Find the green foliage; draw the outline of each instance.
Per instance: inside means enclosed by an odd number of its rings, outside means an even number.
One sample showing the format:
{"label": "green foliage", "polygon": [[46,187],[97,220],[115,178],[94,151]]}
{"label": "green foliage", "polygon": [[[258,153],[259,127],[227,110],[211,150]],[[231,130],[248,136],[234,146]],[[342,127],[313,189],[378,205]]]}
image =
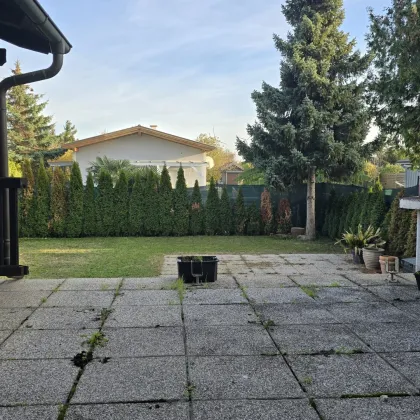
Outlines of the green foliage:
{"label": "green foliage", "polygon": [[278,229],[281,234],[290,234],[292,226],[292,212],[290,207],[290,203],[288,199],[281,199],[278,206],[277,215]]}
{"label": "green foliage", "polygon": [[399,229],[395,238],[390,237],[397,256],[405,256],[405,251],[407,247],[408,241],[408,237],[411,225],[412,219],[412,210],[401,209],[401,213],[399,225]]}
{"label": "green foliage", "polygon": [[381,227],[384,220],[387,212],[387,208],[383,191],[377,191],[372,194],[371,204],[370,217],[369,224],[376,228]]}
{"label": "green foliage", "polygon": [[336,200],[336,194],[335,190],[332,190],[328,199],[327,205],[326,206],[324,222],[322,229],[322,235],[326,236],[330,236],[329,235],[333,212],[335,200]]}
{"label": "green foliage", "polygon": [[411,214],[410,227],[408,233],[406,246],[404,252],[404,256],[409,257],[415,257],[416,255],[416,243],[417,221],[417,212],[412,210]]}
{"label": "green foliage", "polygon": [[76,139],[77,130],[74,124],[69,120],[67,120],[64,126],[64,128],[63,132],[59,135],[61,145],[62,144],[71,143],[77,140]]}
{"label": "green foliage", "polygon": [[363,229],[366,229],[369,224],[370,216],[372,205],[372,200],[373,194],[371,193],[367,190],[365,190],[362,194],[360,206],[360,210],[361,209],[359,222],[362,226]]}
{"label": "green foliage", "polygon": [[66,237],[77,237],[81,236],[83,224],[83,198],[84,192],[82,178],[79,165],[77,162],[73,162],[71,170],[69,191],[68,206],[66,225]]}
{"label": "green foliage", "polygon": [[273,233],[272,229],[273,223],[273,216],[271,196],[270,192],[265,188],[261,196],[260,212],[261,214],[261,221],[264,233],[267,234]]}
{"label": "green foliage", "polygon": [[95,210],[96,206],[95,195],[94,183],[92,174],[89,172],[87,177],[86,184],[84,191],[83,206],[83,236],[91,236],[95,235],[96,231],[96,219]]}
{"label": "green foliage", "polygon": [[395,164],[386,163],[383,167],[380,168],[380,173],[383,174],[394,174],[401,173],[405,172],[405,170],[401,165]]}
{"label": "green foliage", "polygon": [[144,189],[139,172],[135,177],[135,179],[130,196],[129,201],[129,219],[130,235],[135,236],[141,235],[144,231]]}
{"label": "green foliage", "polygon": [[166,164],[162,171],[160,179],[159,194],[159,201],[160,223],[160,231],[161,235],[165,236],[169,236],[173,233],[174,221],[174,193],[172,187],[171,179]]}
{"label": "green foliage", "polygon": [[255,168],[252,164],[245,163],[241,165],[243,166],[244,171],[238,175],[237,180],[242,185],[265,185],[265,173],[263,170]]}
{"label": "green foliage", "polygon": [[202,198],[200,188],[197,180],[196,179],[194,186],[191,198],[190,209],[190,233],[193,235],[200,235],[204,233],[205,225],[205,210],[202,202]]}
{"label": "green foliage", "polygon": [[22,177],[22,170],[21,165],[9,159],[8,161],[9,175],[11,177],[18,177],[16,178]]}
{"label": "green foliage", "polygon": [[66,179],[64,172],[60,168],[56,168],[53,173],[51,193],[51,209],[50,232],[52,236],[60,237],[64,236],[65,231],[65,227],[67,207],[67,202]]}
{"label": "green foliage", "polygon": [[121,171],[118,180],[114,189],[114,233],[118,236],[126,236],[129,232],[129,201],[128,184],[127,177],[124,171]]}
{"label": "green foliage", "polygon": [[390,214],[390,218],[389,222],[388,231],[389,251],[391,255],[401,255],[405,248],[400,242],[399,240],[401,236],[400,233],[404,225],[403,220],[404,210],[399,207],[400,200],[404,195],[404,190],[401,190],[399,194],[396,196],[391,205]]}
{"label": "green foliage", "polygon": [[211,235],[217,235],[220,231],[220,203],[218,193],[216,188],[214,179],[211,178],[207,197],[205,214],[206,216],[206,222],[205,224],[206,234]]}
{"label": "green foliage", "polygon": [[43,161],[41,161],[38,168],[38,172],[36,180],[35,199],[34,228],[33,226],[35,235],[39,237],[48,237],[48,230],[50,214],[50,185],[48,177]]}
{"label": "green foliage", "polygon": [[101,170],[98,181],[98,194],[96,202],[96,226],[97,236],[111,236],[113,233],[114,223],[113,198],[113,185],[111,175],[105,170]]}
{"label": "green foliage", "polygon": [[173,227],[174,235],[179,236],[184,236],[188,235],[189,229],[189,200],[187,188],[184,173],[182,166],[178,170],[177,180],[175,189],[174,194],[174,222]]}
{"label": "green foliage", "polygon": [[358,192],[354,192],[350,194],[348,201],[348,206],[345,218],[343,217],[345,220],[344,224],[343,229],[340,230],[340,234],[351,229],[354,230],[352,224],[352,222],[355,212],[357,212],[358,206]]}
{"label": "green foliage", "polygon": [[247,211],[245,206],[243,192],[242,187],[240,187],[235,201],[234,214],[234,218],[235,230],[236,234],[240,235],[244,235],[246,232],[247,217],[248,219]]}
{"label": "green foliage", "polygon": [[220,203],[220,214],[221,234],[226,235],[230,235],[233,229],[233,225],[232,216],[233,216],[231,202],[227,190],[226,185],[222,191]]}
{"label": "green foliage", "polygon": [[347,218],[350,211],[350,209],[352,202],[352,198],[351,193],[350,195],[343,197],[343,204],[342,209],[341,216],[339,220],[339,224],[337,234],[336,238],[337,237],[339,237],[344,231],[348,229],[347,222]]}
{"label": "green foliage", "polygon": [[150,236],[155,236],[159,234],[160,229],[159,214],[160,214],[159,207],[159,194],[158,189],[159,183],[159,179],[156,173],[149,171],[147,175],[144,189],[143,202],[143,206],[144,211],[143,216],[143,221],[142,225],[144,229],[143,234]]}
{"label": "green foliage", "polygon": [[20,235],[24,237],[30,237],[35,235],[34,226],[35,228],[35,222],[34,218],[35,214],[35,206],[36,204],[34,195],[35,187],[35,182],[31,164],[29,159],[24,159],[22,167],[22,177],[27,179],[27,187],[22,190],[20,203],[19,216],[20,221],[19,225],[20,229]]}
{"label": "green foliage", "polygon": [[332,220],[330,225],[329,236],[332,240],[338,237],[342,232],[340,232],[340,227],[342,215],[342,213],[344,206],[344,197],[341,195],[336,198],[332,215]]}
{"label": "green foliage", "polygon": [[255,202],[253,202],[247,209],[248,220],[247,223],[247,234],[250,235],[259,235],[261,232],[261,217],[260,212]]}

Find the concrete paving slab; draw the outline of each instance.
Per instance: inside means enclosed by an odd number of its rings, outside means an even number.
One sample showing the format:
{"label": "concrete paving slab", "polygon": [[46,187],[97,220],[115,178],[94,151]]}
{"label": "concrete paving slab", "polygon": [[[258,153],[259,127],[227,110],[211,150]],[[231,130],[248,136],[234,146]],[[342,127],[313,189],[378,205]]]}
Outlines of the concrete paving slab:
{"label": "concrete paving slab", "polygon": [[[371,274],[356,272],[352,273],[346,273],[345,276],[350,280],[362,286],[384,285],[388,285],[388,275],[384,274]],[[402,278],[400,282],[405,282]]]}
{"label": "concrete paving slab", "polygon": [[23,321],[32,313],[33,309],[13,308],[5,309],[0,307],[0,330],[12,330],[18,328]]}
{"label": "concrete paving slab", "polygon": [[16,407],[0,407],[0,419],[5,420],[20,420],[24,419],[37,420],[56,420],[59,413],[59,406],[47,406],[38,406]]}
{"label": "concrete paving slab", "polygon": [[414,320],[418,320],[420,317],[420,301],[411,301],[407,302],[395,301],[394,300],[393,305],[407,314],[409,314]]}
{"label": "concrete paving slab", "polygon": [[162,276],[163,277],[143,278],[125,278],[122,286],[120,291],[129,290],[143,290],[141,289],[150,290],[167,290],[174,285],[176,281],[173,276],[166,277]]}
{"label": "concrete paving slab", "polygon": [[59,291],[52,294],[43,305],[43,307],[92,307],[90,308],[100,307],[104,308],[110,306],[114,297],[114,293],[110,291]]}
{"label": "concrete paving slab", "polygon": [[[232,275],[228,274],[218,274],[218,278],[215,282],[211,282],[201,283],[200,287],[212,289],[234,289],[238,288],[238,286]],[[193,288],[198,286],[186,284],[186,287],[190,287]]]}
{"label": "concrete paving slab", "polygon": [[168,305],[166,306],[115,306],[112,312],[108,317],[105,325],[108,327],[118,328],[137,327],[158,327],[182,326],[181,309],[180,305]]}
{"label": "concrete paving slab", "polygon": [[323,307],[314,303],[310,303],[306,304],[260,304],[255,306],[256,310],[263,322],[269,321],[271,320],[276,325],[307,324],[314,324],[337,323],[338,321]]}
{"label": "concrete paving slab", "polygon": [[6,338],[13,332],[9,330],[0,330],[0,346],[2,342],[3,343]]}
{"label": "concrete paving slab", "polygon": [[137,402],[155,400],[180,400],[185,399],[186,377],[185,357],[152,357],[148,358],[127,358],[123,359],[113,358],[106,363],[95,360],[89,364],[81,378],[75,394],[71,402],[72,404],[81,403]]}
{"label": "concrete paving slab", "polygon": [[115,306],[140,306],[147,305],[145,306],[174,305],[179,305],[180,303],[179,297],[177,292],[172,290],[124,290],[116,299],[114,303]]}
{"label": "concrete paving slab", "polygon": [[411,352],[407,353],[383,353],[382,356],[387,360],[400,372],[413,382],[418,389],[420,388],[420,353],[416,352]]}
{"label": "concrete paving slab", "polygon": [[61,404],[65,402],[75,380],[79,369],[72,365],[71,361],[67,360],[5,360],[0,362],[0,369],[1,373],[0,386],[1,404],[6,405],[56,404]]}
{"label": "concrete paving slab", "polygon": [[87,405],[71,405],[66,416],[67,420],[99,419],[104,420],[189,420],[188,414],[189,408],[188,403],[167,403],[155,402],[157,403],[121,404],[109,404]]}
{"label": "concrete paving slab", "polygon": [[30,328],[34,330],[57,329],[71,329],[75,330],[94,329],[99,329],[101,322],[100,318],[101,314],[101,308],[91,308],[87,309],[83,308],[71,308],[63,307],[55,308],[41,307],[36,309],[24,323],[20,329],[26,329]]}
{"label": "concrete paving slab", "polygon": [[417,287],[416,281],[413,273],[400,273],[395,277],[397,277],[401,280],[402,278],[407,284],[411,284]]}
{"label": "concrete paving slab", "polygon": [[51,292],[47,291],[29,291],[31,292],[23,291],[5,291],[0,294],[0,308],[20,308],[37,307],[41,304],[43,299],[47,298]]}
{"label": "concrete paving slab", "polygon": [[252,308],[248,305],[186,305],[184,308],[184,317],[186,325],[191,326],[200,326],[223,325],[227,326],[244,325],[248,325],[251,323],[257,323],[258,321]]}
{"label": "concrete paving slab", "polygon": [[194,290],[187,290],[184,300],[184,305],[189,305],[193,304],[206,305],[227,304],[231,304],[248,303],[246,299],[242,295],[241,290],[237,289],[218,289],[214,290],[210,289],[196,289]]}
{"label": "concrete paving slab", "polygon": [[339,303],[362,302],[378,302],[382,300],[379,297],[359,287],[324,287],[316,289],[316,295],[315,300],[320,303]]}
{"label": "concrete paving slab", "polygon": [[345,328],[337,324],[315,325],[310,325],[274,326],[269,329],[272,337],[283,353],[292,354],[309,354],[325,352],[349,353],[358,352],[370,352],[371,350],[359,339]]}
{"label": "concrete paving slab", "polygon": [[315,420],[319,418],[315,410],[309,404],[307,400],[280,400],[276,401],[270,400],[236,400],[234,401],[197,401],[193,403],[193,416],[194,420],[219,420],[223,419],[236,420],[277,420],[281,419],[294,420]]}
{"label": "concrete paving slab", "polygon": [[311,275],[307,275],[291,276],[290,277],[296,284],[304,286],[308,286],[312,285],[316,286],[333,287],[337,286],[346,287],[351,287],[356,285],[350,281],[339,274],[336,275],[326,274],[319,275],[315,273]]}
{"label": "concrete paving slab", "polygon": [[349,325],[349,328],[353,331],[365,342],[377,352],[399,352],[420,351],[420,323],[395,323],[359,324],[361,323]]}
{"label": "concrete paving slab", "polygon": [[269,336],[262,326],[258,325],[249,325],[247,326],[201,326],[187,327],[187,349],[188,355],[197,356],[226,355],[256,355],[277,353],[277,350]]}
{"label": "concrete paving slab", "polygon": [[274,274],[276,275],[237,275],[236,279],[241,286],[246,287],[264,288],[266,287],[270,288],[285,287],[295,287],[296,285],[290,278],[284,275]]}
{"label": "concrete paving slab", "polygon": [[172,356],[185,355],[185,351],[183,335],[183,329],[180,327],[161,327],[157,328],[120,328],[118,329],[106,328],[102,331],[108,340],[103,347],[97,347],[94,352],[94,357],[135,357],[158,356]]}
{"label": "concrete paving slab", "polygon": [[[88,346],[81,344],[88,339],[86,338],[96,330],[86,330],[82,331],[72,330],[20,330],[13,333],[0,347],[0,359],[32,359],[71,358],[82,350],[86,350]],[[81,336],[86,334],[86,337]]]}
{"label": "concrete paving slab", "polygon": [[67,291],[76,290],[87,290],[110,291],[114,291],[120,282],[121,282],[122,278],[72,278],[64,281],[59,290],[62,291],[69,290]]}
{"label": "concrete paving slab", "polygon": [[0,292],[7,291],[20,291],[24,292],[37,291],[51,291],[55,289],[61,285],[65,281],[62,279],[22,279],[20,280],[7,280],[0,284]]}
{"label": "concrete paving slab", "polygon": [[384,361],[376,355],[371,353],[364,354],[320,356],[287,356],[293,370],[310,395],[317,397],[338,397],[356,395],[376,395],[380,393],[409,393],[415,391],[414,387]]}
{"label": "concrete paving slab", "polygon": [[410,316],[389,303],[377,303],[374,302],[370,303],[338,303],[329,305],[325,305],[325,307],[339,322],[346,323],[366,323],[370,322],[374,323],[383,322],[396,322],[398,323],[409,322],[413,320]]}
{"label": "concrete paving slab", "polygon": [[362,398],[340,399],[316,399],[316,405],[324,420],[335,420],[339,419],[354,420],[420,420],[420,397],[393,397],[385,400],[380,398]]}
{"label": "concrete paving slab", "polygon": [[389,285],[387,286],[377,286],[367,287],[368,290],[382,299],[386,300],[390,302],[399,301],[417,301],[420,308],[420,292],[417,288],[413,286],[393,285]]}
{"label": "concrete paving slab", "polygon": [[249,288],[245,291],[250,300],[256,304],[273,303],[303,303],[307,302],[310,303],[315,301],[311,298],[298,287],[290,287],[288,288]]}
{"label": "concrete paving slab", "polygon": [[189,361],[191,382],[195,387],[192,397],[196,400],[239,399],[260,399],[297,398],[302,398],[304,394],[281,356],[250,356],[240,357],[226,356],[224,357],[190,357]]}

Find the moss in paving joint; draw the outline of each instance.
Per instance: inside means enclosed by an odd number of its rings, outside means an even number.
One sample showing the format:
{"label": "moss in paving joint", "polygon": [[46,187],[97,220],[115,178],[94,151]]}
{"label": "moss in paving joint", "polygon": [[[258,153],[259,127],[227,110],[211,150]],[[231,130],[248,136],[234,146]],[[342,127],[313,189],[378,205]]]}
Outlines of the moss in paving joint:
{"label": "moss in paving joint", "polygon": [[316,286],[312,285],[307,285],[309,286],[300,286],[301,290],[305,293],[310,297],[314,299],[318,297],[317,291],[318,293],[318,289]]}
{"label": "moss in paving joint", "polygon": [[263,324],[263,327],[267,330],[271,327],[275,325],[274,321],[270,319],[266,320]]}
{"label": "moss in paving joint", "polygon": [[178,278],[174,283],[170,285],[170,289],[173,290],[177,291],[179,299],[182,305],[185,296],[186,288],[185,284],[182,278]]}
{"label": "moss in paving joint", "polygon": [[114,293],[114,298],[115,298],[120,295],[120,291],[123,283],[123,280],[121,280],[118,284]]}
{"label": "moss in paving joint", "polygon": [[306,385],[310,385],[314,382],[313,381],[312,377],[311,377],[307,376],[309,377],[305,377],[302,379],[302,383]]}
{"label": "moss in paving joint", "polygon": [[46,297],[42,297],[40,303],[42,304],[47,302],[47,298]]}
{"label": "moss in paving joint", "polygon": [[341,287],[340,283],[336,282],[331,283],[329,286],[326,287]]}
{"label": "moss in paving joint", "polygon": [[249,298],[247,294],[247,291],[248,287],[240,285],[239,286],[239,287],[241,291],[241,296],[248,300],[249,300]]}
{"label": "moss in paving joint", "polygon": [[101,284],[101,288],[100,286],[101,291],[105,291],[109,290],[109,285],[105,283]]}
{"label": "moss in paving joint", "polygon": [[194,385],[190,383],[190,384],[186,386],[184,393],[185,397],[187,397],[189,401],[191,401],[193,396],[193,394],[196,388],[195,385]]}
{"label": "moss in paving joint", "polygon": [[105,346],[108,341],[108,339],[107,339],[102,331],[97,331],[88,336],[85,335],[81,337],[87,337],[87,339],[81,344],[86,344],[90,346],[90,351],[93,351],[97,347],[101,347]]}

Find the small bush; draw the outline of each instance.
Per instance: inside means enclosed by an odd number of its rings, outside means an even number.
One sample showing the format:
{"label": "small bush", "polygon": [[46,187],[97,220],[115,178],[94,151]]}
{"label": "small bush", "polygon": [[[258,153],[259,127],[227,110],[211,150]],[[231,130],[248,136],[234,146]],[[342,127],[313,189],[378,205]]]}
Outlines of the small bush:
{"label": "small bush", "polygon": [[169,236],[173,233],[174,221],[174,201],[172,185],[168,169],[165,165],[162,171],[160,180],[159,193],[160,231],[161,235],[165,236]]}
{"label": "small bush", "polygon": [[50,231],[51,235],[56,237],[60,237],[64,236],[65,231],[65,227],[67,206],[67,201],[66,180],[64,172],[60,168],[56,168],[53,173],[52,185],[51,190],[51,210]]}
{"label": "small bush", "polygon": [[35,235],[34,229],[35,223],[34,217],[35,215],[35,196],[34,198],[35,182],[32,167],[30,161],[26,158],[23,163],[22,172],[22,177],[27,179],[27,188],[22,189],[21,195],[19,215],[20,221],[19,225],[20,231],[20,235],[24,237],[30,237]]}
{"label": "small bush", "polygon": [[117,236],[126,236],[129,232],[129,201],[128,184],[127,177],[125,171],[121,171],[118,179],[114,189],[114,231]]}
{"label": "small bush", "polygon": [[242,187],[240,187],[236,198],[234,211],[235,223],[235,231],[237,235],[244,235],[246,232],[247,214],[247,210],[245,206],[243,192]]}
{"label": "small bush", "polygon": [[84,190],[83,209],[83,236],[91,236],[95,235],[96,231],[96,224],[95,209],[96,205],[95,200],[95,193],[93,177],[89,171],[87,178],[86,185]]}
{"label": "small bush", "polygon": [[417,214],[416,210],[411,212],[411,217],[409,230],[408,232],[406,246],[404,252],[404,256],[409,257],[415,257],[416,255],[416,247],[417,225]]}
{"label": "small bush", "polygon": [[259,235],[261,231],[261,215],[256,203],[254,201],[247,209],[248,217],[247,228],[247,232],[245,232],[249,235]]}
{"label": "small bush", "polygon": [[282,234],[290,234],[290,233],[292,226],[292,214],[290,206],[290,203],[288,199],[281,199],[279,203],[277,214],[277,220],[279,228],[279,232]]}
{"label": "small bush", "polygon": [[144,203],[143,224],[144,229],[143,234],[150,236],[155,236],[159,235],[160,228],[159,213],[160,215],[159,204],[159,194],[158,189],[159,179],[157,175],[153,172],[149,171],[146,178],[145,186],[143,191],[144,195],[142,199]]}
{"label": "small bush", "polygon": [[190,233],[193,235],[200,235],[204,233],[205,218],[204,207],[202,202],[202,198],[200,189],[197,179],[194,185],[193,192],[191,197],[190,210]]}
{"label": "small bush", "polygon": [[144,232],[144,189],[143,184],[141,181],[140,173],[136,173],[131,193],[129,199],[129,231],[130,235],[134,236],[138,236]]}
{"label": "small bush", "polygon": [[71,170],[69,191],[68,204],[68,208],[66,224],[66,237],[77,237],[81,236],[83,223],[83,201],[84,189],[79,165],[77,162],[73,162]]}
{"label": "small bush", "polygon": [[215,179],[211,178],[207,198],[205,216],[206,214],[206,234],[211,235],[217,235],[220,231],[220,202],[217,190],[215,184],[214,180]]}
{"label": "small bush", "polygon": [[35,197],[35,209],[34,224],[33,229],[36,236],[41,237],[48,237],[48,232],[50,213],[50,184],[49,179],[42,159],[39,164],[37,178],[36,182]]}
{"label": "small bush", "polygon": [[97,203],[96,210],[96,227],[98,236],[109,236],[113,235],[114,222],[113,199],[113,185],[111,175],[106,170],[102,169],[100,170],[98,182],[98,196],[96,202]]}
{"label": "small bush", "polygon": [[188,235],[189,229],[189,200],[184,172],[182,165],[178,171],[176,186],[174,193],[174,218],[173,231],[174,235],[179,236],[184,236]]}
{"label": "small bush", "polygon": [[220,230],[221,234],[226,235],[230,235],[232,232],[232,209],[230,199],[227,190],[226,185],[223,189],[220,202]]}
{"label": "small bush", "polygon": [[261,202],[260,209],[261,217],[261,221],[264,233],[268,235],[272,233],[273,225],[273,216],[271,196],[270,192],[265,188],[261,195]]}

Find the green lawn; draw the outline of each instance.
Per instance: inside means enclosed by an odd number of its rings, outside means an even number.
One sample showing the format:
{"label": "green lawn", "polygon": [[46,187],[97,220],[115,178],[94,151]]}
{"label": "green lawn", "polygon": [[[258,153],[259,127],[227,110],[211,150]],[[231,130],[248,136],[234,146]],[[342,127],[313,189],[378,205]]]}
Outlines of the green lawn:
{"label": "green lawn", "polygon": [[250,253],[341,253],[340,249],[334,246],[332,242],[324,240],[310,242],[274,237],[239,237],[194,237],[168,238],[164,237],[152,238],[90,238],[68,239],[21,239],[21,264],[29,265],[31,278],[103,277],[150,277],[159,275],[164,254],[187,254]]}

